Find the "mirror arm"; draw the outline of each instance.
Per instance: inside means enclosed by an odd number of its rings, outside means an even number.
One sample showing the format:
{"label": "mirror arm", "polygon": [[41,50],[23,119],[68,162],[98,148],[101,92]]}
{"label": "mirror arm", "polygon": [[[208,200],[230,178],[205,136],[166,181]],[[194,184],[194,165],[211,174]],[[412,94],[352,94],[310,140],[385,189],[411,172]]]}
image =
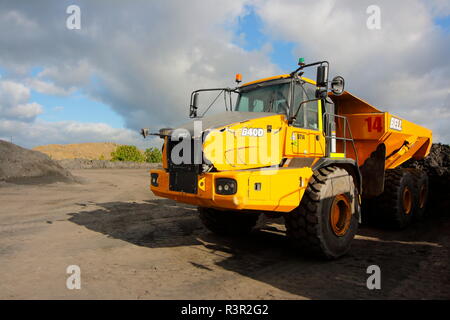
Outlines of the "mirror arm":
{"label": "mirror arm", "polygon": [[329,62],[327,61],[319,61],[312,63],[303,65],[297,68],[297,69],[290,73],[291,77],[292,76],[300,71],[305,68],[313,66],[318,65],[326,64],[327,66],[327,79],[329,75],[328,73],[329,71]]}
{"label": "mirror arm", "polygon": [[201,93],[199,92],[214,91],[221,91],[221,93],[219,93],[219,95],[223,92],[226,92],[230,93],[230,101],[231,99],[231,92],[238,93],[239,93],[239,87],[230,88],[228,87],[226,88],[216,88],[204,89],[200,89],[194,90],[191,94],[190,103],[189,108],[190,106],[190,118],[198,117],[197,116],[197,111],[198,107],[195,106],[193,102],[194,96],[196,94]]}
{"label": "mirror arm", "polygon": [[317,98],[315,99],[307,100],[303,101],[300,103],[298,108],[295,114],[296,115],[294,115],[289,119],[288,124],[292,124],[295,120],[296,119],[301,106],[306,103],[317,101],[322,99],[318,98]]}

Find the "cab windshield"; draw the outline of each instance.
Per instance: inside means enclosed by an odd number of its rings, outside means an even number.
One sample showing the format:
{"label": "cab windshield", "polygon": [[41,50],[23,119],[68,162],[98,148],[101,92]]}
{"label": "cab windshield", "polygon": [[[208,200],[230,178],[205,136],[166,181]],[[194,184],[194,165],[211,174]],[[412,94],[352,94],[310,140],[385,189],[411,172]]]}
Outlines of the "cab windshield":
{"label": "cab windshield", "polygon": [[[249,89],[243,88],[241,90],[236,103],[235,111],[248,112],[268,112],[289,115],[289,93],[291,85],[288,81],[284,83],[253,87]],[[316,101],[312,101],[301,105],[303,101],[315,99],[315,86],[307,82],[296,81],[293,86],[293,97],[292,102],[294,107],[291,115],[297,115],[293,124],[296,127],[305,128],[314,130],[318,130],[318,105]]]}
{"label": "cab windshield", "polygon": [[235,111],[248,112],[270,112],[288,115],[288,105],[290,83],[283,83],[281,84],[277,84],[258,87],[245,91],[246,90],[241,91],[236,104]]}

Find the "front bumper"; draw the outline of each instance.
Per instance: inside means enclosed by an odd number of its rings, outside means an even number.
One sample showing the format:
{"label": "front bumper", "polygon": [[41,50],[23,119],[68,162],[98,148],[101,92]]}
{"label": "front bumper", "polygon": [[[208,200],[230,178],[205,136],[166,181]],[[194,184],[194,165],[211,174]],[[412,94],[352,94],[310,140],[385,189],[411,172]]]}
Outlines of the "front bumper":
{"label": "front bumper", "polygon": [[[154,194],[158,196],[175,200],[181,202],[204,207],[210,207],[220,209],[273,211],[288,212],[296,208],[299,204],[313,172],[310,168],[270,168],[266,169],[227,171],[201,174],[197,176],[197,193],[191,193],[181,192],[169,190],[169,172],[161,169],[155,169],[150,171],[153,176],[158,175],[157,181],[156,185],[151,184],[151,189]],[[221,195],[216,193],[215,186],[215,180],[219,178],[225,178],[234,179],[237,183],[237,192],[232,195]]]}

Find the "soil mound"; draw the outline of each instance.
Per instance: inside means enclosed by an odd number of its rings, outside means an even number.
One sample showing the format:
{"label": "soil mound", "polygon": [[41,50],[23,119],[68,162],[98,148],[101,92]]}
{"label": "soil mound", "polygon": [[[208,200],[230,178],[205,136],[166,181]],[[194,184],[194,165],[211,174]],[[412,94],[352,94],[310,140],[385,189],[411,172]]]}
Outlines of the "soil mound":
{"label": "soil mound", "polygon": [[51,183],[60,181],[63,182],[75,182],[76,180],[69,171],[65,169],[46,155],[40,152],[26,149],[6,141],[0,140],[0,181],[24,184],[30,184]]}
{"label": "soil mound", "polygon": [[71,170],[78,169],[104,169],[102,168],[111,169],[148,169],[161,167],[160,163],[135,162],[119,161],[96,160],[82,159],[64,159],[62,160],[57,160],[58,164],[59,164],[64,168]]}
{"label": "soil mound", "polygon": [[72,159],[109,160],[111,159],[111,152],[115,151],[119,144],[105,142],[107,143],[89,143],[67,144],[66,145],[60,144],[53,144],[35,147],[33,150],[39,151],[48,155],[52,160]]}

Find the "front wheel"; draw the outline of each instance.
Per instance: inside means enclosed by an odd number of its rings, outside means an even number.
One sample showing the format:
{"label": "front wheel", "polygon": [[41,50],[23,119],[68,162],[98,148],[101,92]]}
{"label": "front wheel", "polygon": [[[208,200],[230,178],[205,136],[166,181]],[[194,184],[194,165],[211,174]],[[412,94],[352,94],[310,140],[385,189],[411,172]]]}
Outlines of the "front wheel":
{"label": "front wheel", "polygon": [[353,178],[346,170],[333,166],[316,170],[304,194],[299,207],[285,216],[285,222],[288,236],[292,239],[293,243],[304,251],[330,259],[338,258],[348,252],[352,241],[357,231],[359,220],[360,211],[358,190],[355,186]]}

